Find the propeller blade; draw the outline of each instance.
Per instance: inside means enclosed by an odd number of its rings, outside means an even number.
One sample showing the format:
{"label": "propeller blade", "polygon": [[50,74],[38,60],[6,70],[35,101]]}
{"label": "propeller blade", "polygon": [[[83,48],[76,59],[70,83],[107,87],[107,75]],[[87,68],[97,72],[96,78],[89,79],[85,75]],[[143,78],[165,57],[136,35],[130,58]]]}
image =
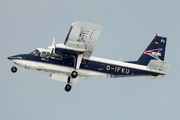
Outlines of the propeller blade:
{"label": "propeller blade", "polygon": [[55,36],[54,34],[52,45],[48,47],[48,48],[52,50],[53,49],[55,48]]}
{"label": "propeller blade", "polygon": [[54,34],[52,45],[47,48],[51,49],[50,57],[54,52],[55,54],[55,36]]}
{"label": "propeller blade", "polygon": [[52,46],[55,46],[55,36],[54,34]]}

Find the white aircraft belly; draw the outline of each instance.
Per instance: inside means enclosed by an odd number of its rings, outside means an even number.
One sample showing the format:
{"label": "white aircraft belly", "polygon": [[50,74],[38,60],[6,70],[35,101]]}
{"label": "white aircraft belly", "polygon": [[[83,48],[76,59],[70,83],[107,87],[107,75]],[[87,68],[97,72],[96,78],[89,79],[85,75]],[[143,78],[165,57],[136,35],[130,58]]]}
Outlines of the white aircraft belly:
{"label": "white aircraft belly", "polygon": [[[14,63],[18,65],[27,69],[35,70],[40,71],[42,71],[54,74],[61,74],[61,73],[66,75],[69,76],[70,76],[71,72],[75,69],[74,68],[58,65],[51,64],[39,62],[32,61],[19,59],[15,59],[14,61],[13,59],[13,63]],[[81,78],[109,78],[110,76],[111,75],[99,72],[88,70],[83,69],[79,69],[78,72],[78,77]]]}

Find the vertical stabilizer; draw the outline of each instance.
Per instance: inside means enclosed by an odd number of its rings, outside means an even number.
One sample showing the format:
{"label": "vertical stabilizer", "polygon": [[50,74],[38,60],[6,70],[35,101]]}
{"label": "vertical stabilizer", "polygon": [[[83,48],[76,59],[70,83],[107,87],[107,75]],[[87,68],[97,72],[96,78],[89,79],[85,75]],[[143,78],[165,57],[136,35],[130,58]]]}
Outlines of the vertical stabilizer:
{"label": "vertical stabilizer", "polygon": [[160,60],[164,61],[165,56],[165,52],[167,39],[166,37],[155,36],[155,37],[146,49],[142,54],[139,59],[138,58],[137,64],[144,65],[148,65],[149,61],[154,59],[155,60]]}

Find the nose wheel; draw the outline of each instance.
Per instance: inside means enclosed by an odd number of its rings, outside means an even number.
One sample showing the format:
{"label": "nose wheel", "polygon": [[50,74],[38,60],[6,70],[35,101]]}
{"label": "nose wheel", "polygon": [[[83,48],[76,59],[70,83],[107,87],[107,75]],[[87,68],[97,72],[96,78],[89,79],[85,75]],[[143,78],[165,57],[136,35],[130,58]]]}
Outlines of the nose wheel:
{"label": "nose wheel", "polygon": [[13,73],[16,73],[17,71],[17,69],[14,65],[11,69],[12,74]]}

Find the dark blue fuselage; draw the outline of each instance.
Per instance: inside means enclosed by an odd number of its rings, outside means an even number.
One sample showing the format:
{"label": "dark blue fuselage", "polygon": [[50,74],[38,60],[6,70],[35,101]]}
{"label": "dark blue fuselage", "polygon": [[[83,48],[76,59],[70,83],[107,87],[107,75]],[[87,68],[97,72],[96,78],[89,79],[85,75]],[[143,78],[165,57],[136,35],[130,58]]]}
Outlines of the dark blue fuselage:
{"label": "dark blue fuselage", "polygon": [[[128,66],[121,65],[117,65],[112,63],[103,62],[89,59],[83,59],[81,63],[80,68],[81,69],[97,72],[105,73],[110,75],[110,77],[118,77],[135,76],[147,76],[152,75],[150,76],[155,76],[159,75],[159,73],[153,72],[146,70],[141,70],[137,68],[133,68]],[[39,62],[47,64],[57,65],[66,67],[70,67],[73,68],[74,64],[74,58],[70,57],[63,57],[63,59],[57,59],[47,56],[49,57],[42,57],[39,55],[35,56],[30,54],[22,54],[18,55],[9,57],[7,58],[11,60],[14,59],[25,60],[30,61]]]}

